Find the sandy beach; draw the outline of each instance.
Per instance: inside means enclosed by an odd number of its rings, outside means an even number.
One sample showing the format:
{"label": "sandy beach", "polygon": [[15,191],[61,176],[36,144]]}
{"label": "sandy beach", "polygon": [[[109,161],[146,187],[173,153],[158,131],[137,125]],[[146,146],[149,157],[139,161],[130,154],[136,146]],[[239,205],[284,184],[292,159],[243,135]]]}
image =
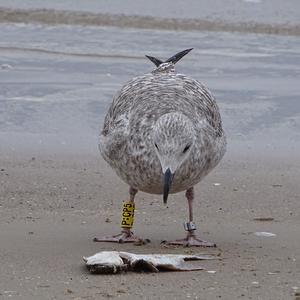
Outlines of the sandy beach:
{"label": "sandy beach", "polygon": [[[280,299],[295,299],[295,287],[299,287],[299,179],[299,162],[287,161],[283,163],[270,160],[261,168],[261,162],[252,160],[228,159],[201,184],[197,186],[195,212],[198,229],[203,238],[217,243],[217,249],[162,248],[160,240],[182,237],[184,233],[182,223],[187,217],[187,207],[183,193],[170,196],[168,208],[164,208],[161,197],[140,193],[137,197],[137,206],[135,228],[136,233],[151,240],[150,244],[139,246],[119,244],[93,243],[92,238],[98,235],[118,233],[120,218],[120,201],[127,198],[127,187],[112,172],[97,155],[34,155],[26,153],[15,156],[1,154],[1,230],[0,234],[1,248],[1,298],[6,299],[98,299],[112,298],[139,299]],[[141,253],[211,253],[220,255],[221,261],[208,261],[200,263],[208,270],[217,271],[213,274],[204,271],[150,274],[90,275],[83,265],[82,256],[91,255],[99,251],[113,249]],[[256,237],[254,232],[273,232],[276,237]],[[272,221],[256,221],[255,218],[267,218]]]}
{"label": "sandy beach", "polygon": [[[260,34],[230,31],[229,27],[211,31],[187,30],[167,30],[163,28],[145,28],[91,25],[62,22],[38,22],[31,13],[26,12],[26,22],[6,17],[0,22],[0,257],[0,299],[187,299],[286,299],[299,300],[300,286],[300,186],[300,141],[300,39],[292,33],[271,35],[263,30]],[[164,207],[161,196],[137,193],[134,231],[142,237],[151,239],[151,243],[141,246],[92,242],[95,236],[119,233],[121,202],[128,198],[128,187],[117,177],[100,156],[97,149],[98,135],[106,111],[116,91],[130,78],[151,71],[153,66],[144,58],[145,54],[164,58],[188,47],[194,47],[193,51],[178,64],[177,70],[199,80],[209,87],[219,103],[228,140],[228,151],[220,165],[196,187],[195,218],[199,235],[205,239],[216,243],[218,248],[165,248],[160,245],[161,240],[180,238],[185,234],[182,223],[187,220],[187,204],[183,193],[169,196],[168,207]],[[140,253],[210,253],[218,255],[220,260],[200,262],[206,270],[193,272],[135,273],[112,275],[91,275],[85,267],[82,258],[103,250],[122,250]],[[283,9],[283,1],[277,0],[267,15],[253,13],[270,6],[270,1],[245,1],[231,0],[237,9],[234,13],[236,24],[242,19],[253,24],[266,24],[271,28],[285,24],[298,28],[297,4],[292,2]],[[160,14],[149,3],[145,8],[134,6],[134,16],[180,19],[181,24],[189,16],[194,19],[229,22],[234,10],[223,10],[220,1],[213,1],[216,6],[208,6],[198,17],[194,10],[196,1],[180,15],[178,9],[168,10],[168,1],[163,1]],[[7,16],[8,10],[68,10],[69,0],[62,5],[59,0],[45,6],[42,1],[16,1],[0,1],[1,16]],[[124,8],[116,6],[104,8],[104,0],[96,8],[91,0],[85,5],[79,0],[79,13],[104,13],[114,17],[124,12],[125,18],[130,18],[130,6],[134,1],[123,2]],[[271,237],[258,237],[255,232],[269,232],[276,235]],[[75,8],[69,7],[71,16]]]}

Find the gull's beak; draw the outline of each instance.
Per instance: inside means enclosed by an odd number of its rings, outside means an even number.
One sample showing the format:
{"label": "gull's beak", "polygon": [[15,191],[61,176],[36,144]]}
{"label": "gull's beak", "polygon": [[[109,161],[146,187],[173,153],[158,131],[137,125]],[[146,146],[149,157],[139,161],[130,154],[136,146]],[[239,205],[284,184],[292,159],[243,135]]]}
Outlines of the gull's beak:
{"label": "gull's beak", "polygon": [[172,183],[173,175],[171,172],[171,170],[169,168],[165,171],[164,176],[164,182],[163,197],[163,201],[165,205],[167,202],[169,191]]}

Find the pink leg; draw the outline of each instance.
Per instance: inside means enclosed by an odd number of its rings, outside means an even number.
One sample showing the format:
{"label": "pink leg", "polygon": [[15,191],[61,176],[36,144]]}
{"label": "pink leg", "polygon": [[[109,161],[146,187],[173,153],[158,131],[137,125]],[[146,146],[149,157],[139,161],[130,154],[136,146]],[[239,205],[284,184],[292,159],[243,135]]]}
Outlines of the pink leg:
{"label": "pink leg", "polygon": [[[123,243],[138,242],[142,242],[144,241],[140,238],[134,235],[132,231],[128,228],[122,228],[121,233],[116,235],[110,236],[98,237],[100,238],[94,238],[94,241],[97,242],[110,242]],[[135,194],[139,191],[130,186],[129,192],[130,196],[130,202],[134,203]]]}
{"label": "pink leg", "polygon": [[163,243],[163,244],[170,245],[182,245],[188,247],[192,246],[203,247],[216,247],[216,244],[200,239],[196,236],[195,231],[196,230],[195,226],[193,222],[193,207],[194,191],[193,187],[189,188],[186,192],[186,197],[188,201],[189,213],[189,222],[184,225],[186,225],[187,235],[184,239],[179,239],[174,241],[164,242]]}

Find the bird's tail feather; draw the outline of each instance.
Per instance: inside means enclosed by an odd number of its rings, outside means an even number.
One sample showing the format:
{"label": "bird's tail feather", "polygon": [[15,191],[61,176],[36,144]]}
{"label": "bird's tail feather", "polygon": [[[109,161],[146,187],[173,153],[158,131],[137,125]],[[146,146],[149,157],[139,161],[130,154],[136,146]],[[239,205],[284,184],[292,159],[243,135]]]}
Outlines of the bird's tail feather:
{"label": "bird's tail feather", "polygon": [[145,55],[148,59],[156,65],[157,68],[160,64],[161,64],[164,62],[156,58],[151,56]]}
{"label": "bird's tail feather", "polygon": [[163,63],[171,62],[171,63],[175,64],[183,57],[190,52],[193,48],[189,48],[189,49],[184,50],[174,55],[165,61],[163,61],[154,57],[146,55],[147,58],[157,66],[155,67],[157,67]]}

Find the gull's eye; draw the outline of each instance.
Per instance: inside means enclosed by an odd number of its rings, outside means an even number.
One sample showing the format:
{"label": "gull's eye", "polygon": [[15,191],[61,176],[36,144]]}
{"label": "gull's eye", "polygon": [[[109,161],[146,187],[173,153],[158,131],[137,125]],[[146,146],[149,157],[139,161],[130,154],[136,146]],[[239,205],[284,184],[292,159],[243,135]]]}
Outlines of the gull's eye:
{"label": "gull's eye", "polygon": [[184,148],[183,153],[185,153],[189,150],[190,146],[191,145],[188,145]]}

